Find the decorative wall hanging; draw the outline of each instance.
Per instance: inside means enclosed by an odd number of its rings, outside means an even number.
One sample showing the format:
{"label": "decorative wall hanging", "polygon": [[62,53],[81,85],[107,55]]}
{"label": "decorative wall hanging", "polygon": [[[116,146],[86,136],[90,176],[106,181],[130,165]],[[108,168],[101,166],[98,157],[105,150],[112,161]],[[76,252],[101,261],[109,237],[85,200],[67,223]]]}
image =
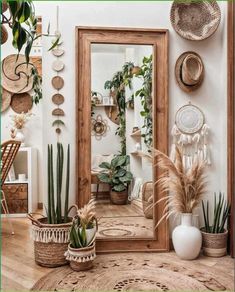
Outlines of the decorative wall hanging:
{"label": "decorative wall hanging", "polygon": [[56,108],[58,109],[54,109],[52,112],[52,115],[57,116],[64,116],[65,114],[63,110],[64,109]]}
{"label": "decorative wall hanging", "polygon": [[64,81],[62,77],[58,76],[54,76],[56,77],[53,77],[51,83],[52,81],[52,86],[56,89],[58,90],[62,89],[64,85]]}
{"label": "decorative wall hanging", "polygon": [[1,27],[1,45],[5,43],[8,39],[8,33],[6,28],[3,24]]}
{"label": "decorative wall hanging", "polygon": [[1,108],[1,112],[2,112],[6,111],[9,107],[11,102],[11,93],[6,90],[3,87],[2,90],[2,95]]}
{"label": "decorative wall hanging", "polygon": [[57,49],[53,49],[52,52],[52,54],[57,57],[59,57],[63,55],[64,54],[64,50],[56,48]]}
{"label": "decorative wall hanging", "polygon": [[63,62],[59,60],[55,60],[52,64],[52,69],[57,72],[59,72],[63,70],[64,68],[64,63]]}
{"label": "decorative wall hanging", "polygon": [[59,105],[63,104],[64,100],[64,96],[58,93],[56,95],[55,93],[52,97],[52,100],[54,104]]}
{"label": "decorative wall hanging", "polygon": [[109,128],[107,120],[103,119],[101,115],[97,115],[96,119],[92,118],[91,121],[91,125],[92,131],[91,133],[93,137],[94,135],[97,140],[101,140],[103,136],[106,136],[106,134],[109,129]]}
{"label": "decorative wall hanging", "polygon": [[22,93],[27,92],[31,90],[33,85],[33,79],[32,77],[28,78],[31,74],[31,70],[33,66],[29,64],[28,67],[25,61],[25,56],[20,54],[17,61],[17,54],[13,54],[8,56],[2,61],[2,87],[6,89],[8,91],[14,93]]}
{"label": "decorative wall hanging", "polygon": [[205,39],[211,36],[217,29],[219,25],[221,18],[221,12],[219,6],[216,1],[212,0],[212,1],[205,0],[199,1],[181,1],[175,0],[172,5],[170,17],[171,23],[175,31],[182,37],[186,39],[191,40],[197,41]]}
{"label": "decorative wall hanging", "polygon": [[178,83],[181,89],[186,92],[190,92],[194,91],[200,87],[203,81],[204,77],[204,66],[201,58],[198,54],[194,52],[189,51],[182,54],[181,54],[179,58],[177,59],[175,67],[175,76]]}
{"label": "decorative wall hanging", "polygon": [[176,145],[182,146],[184,167],[190,168],[195,160],[198,159],[204,160],[209,165],[211,164],[210,153],[208,144],[209,126],[205,122],[205,118],[203,112],[196,106],[190,103],[183,106],[176,112],[175,119],[175,124],[172,129],[173,142],[170,155],[171,160],[175,162],[175,149]]}
{"label": "decorative wall hanging", "polygon": [[11,100],[11,107],[13,111],[19,114],[23,113],[27,113],[32,107],[33,105],[33,101],[31,96],[27,93],[21,93],[19,94],[13,94]]}

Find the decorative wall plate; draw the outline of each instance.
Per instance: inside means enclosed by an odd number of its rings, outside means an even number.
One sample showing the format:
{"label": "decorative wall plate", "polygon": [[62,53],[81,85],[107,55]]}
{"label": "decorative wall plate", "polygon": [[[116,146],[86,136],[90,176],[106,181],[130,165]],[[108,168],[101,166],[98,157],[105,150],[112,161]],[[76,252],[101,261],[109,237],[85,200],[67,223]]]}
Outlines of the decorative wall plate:
{"label": "decorative wall plate", "polygon": [[11,102],[11,93],[6,90],[3,87],[2,90],[2,97],[1,108],[1,112],[2,112],[6,111],[9,107]]}
{"label": "decorative wall plate", "polygon": [[56,76],[52,78],[51,82],[53,87],[58,90],[62,89],[64,85],[64,81],[63,78],[59,76]]}
{"label": "decorative wall plate", "polygon": [[170,17],[171,23],[176,32],[182,37],[189,40],[193,40],[197,41],[205,39],[211,36],[217,29],[219,25],[221,18],[221,12],[219,6],[215,0],[207,1],[209,0],[195,1],[183,1],[175,0],[173,4],[172,4]]}
{"label": "decorative wall plate", "polygon": [[15,112],[19,114],[23,112],[23,113],[27,113],[32,107],[33,105],[33,101],[31,96],[27,93],[22,93],[18,94],[13,94],[12,96],[11,103],[11,107],[13,110]]}
{"label": "decorative wall plate", "polygon": [[101,115],[97,115],[96,119],[92,118],[91,120],[92,126],[92,136],[96,136],[94,137],[98,140],[101,140],[102,136],[105,136],[109,128],[107,120],[104,120]]}
{"label": "decorative wall plate", "polygon": [[59,60],[55,60],[52,64],[52,69],[57,72],[62,71],[64,68],[64,63],[63,62]]}
{"label": "decorative wall plate", "polygon": [[63,110],[59,108],[56,108],[58,109],[54,109],[52,112],[52,115],[57,116],[64,116],[65,114]]}
{"label": "decorative wall plate", "polygon": [[29,63],[28,67],[25,63],[27,61],[25,60],[25,56],[20,54],[17,61],[17,54],[13,54],[8,56],[2,61],[2,87],[6,89],[8,91],[14,93],[22,93],[30,91],[32,88],[33,83],[33,79],[31,76],[28,81],[26,77],[31,75],[32,64],[31,66]]}
{"label": "decorative wall plate", "polygon": [[55,93],[52,97],[52,100],[54,104],[59,105],[63,104],[64,100],[64,96],[58,93],[56,95]]}
{"label": "decorative wall plate", "polygon": [[52,52],[52,54],[57,57],[59,57],[63,55],[64,54],[64,50],[56,48],[57,49],[53,49]]}
{"label": "decorative wall plate", "polygon": [[197,107],[191,104],[187,104],[179,109],[176,114],[175,119],[175,123],[179,130],[183,133],[188,134],[192,134],[198,132],[202,127],[204,123],[204,116],[201,110]]}

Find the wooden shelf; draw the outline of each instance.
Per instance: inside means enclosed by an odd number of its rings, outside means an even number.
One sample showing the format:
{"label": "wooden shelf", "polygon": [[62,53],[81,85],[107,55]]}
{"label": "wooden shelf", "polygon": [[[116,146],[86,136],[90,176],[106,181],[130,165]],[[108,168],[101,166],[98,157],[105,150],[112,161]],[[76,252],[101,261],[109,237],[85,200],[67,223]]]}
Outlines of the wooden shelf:
{"label": "wooden shelf", "polygon": [[27,180],[22,181],[16,180],[12,181],[5,181],[4,185],[5,184],[27,184],[30,182]]}
{"label": "wooden shelf", "polygon": [[94,108],[97,107],[116,107],[116,105],[115,104],[111,105],[105,104],[96,104],[95,103]]}
{"label": "wooden shelf", "polygon": [[131,134],[130,136],[133,137],[141,137],[141,130],[137,130],[137,131]]}

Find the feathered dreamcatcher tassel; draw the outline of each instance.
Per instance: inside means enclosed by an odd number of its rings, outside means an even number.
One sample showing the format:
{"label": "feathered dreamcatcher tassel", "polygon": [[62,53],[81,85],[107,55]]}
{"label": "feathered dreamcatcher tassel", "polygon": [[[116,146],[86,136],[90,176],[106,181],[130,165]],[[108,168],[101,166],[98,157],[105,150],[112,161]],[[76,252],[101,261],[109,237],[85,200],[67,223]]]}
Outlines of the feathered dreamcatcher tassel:
{"label": "feathered dreamcatcher tassel", "polygon": [[175,151],[176,146],[180,146],[182,150],[184,167],[187,169],[192,167],[193,163],[198,159],[204,161],[209,165],[211,165],[211,158],[209,146],[209,132],[210,128],[205,122],[204,114],[202,112],[199,108],[189,103],[178,110],[175,117],[175,123],[172,129],[171,134],[173,139],[171,148],[170,157],[173,162],[175,162]]}

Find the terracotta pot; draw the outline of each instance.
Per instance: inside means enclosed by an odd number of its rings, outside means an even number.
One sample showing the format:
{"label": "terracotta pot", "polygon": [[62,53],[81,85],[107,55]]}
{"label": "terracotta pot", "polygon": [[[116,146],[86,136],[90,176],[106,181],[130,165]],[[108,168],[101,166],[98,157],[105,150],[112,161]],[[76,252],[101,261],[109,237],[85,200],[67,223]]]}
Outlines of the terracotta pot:
{"label": "terracotta pot", "polygon": [[126,189],[125,191],[121,192],[111,191],[110,194],[110,199],[113,204],[118,205],[125,205],[127,203],[128,195],[128,190]]}
{"label": "terracotta pot", "polygon": [[202,235],[202,241],[203,251],[206,256],[217,257],[221,257],[226,255],[227,251],[227,243],[228,233],[227,229],[224,233],[206,233],[202,227],[201,231]]}
{"label": "terracotta pot", "polygon": [[93,243],[92,246],[81,248],[72,248],[70,244],[69,243],[68,249],[65,254],[66,258],[70,263],[70,266],[73,270],[78,271],[83,271],[91,269],[93,266],[93,261],[96,256],[95,249],[95,243]]}

